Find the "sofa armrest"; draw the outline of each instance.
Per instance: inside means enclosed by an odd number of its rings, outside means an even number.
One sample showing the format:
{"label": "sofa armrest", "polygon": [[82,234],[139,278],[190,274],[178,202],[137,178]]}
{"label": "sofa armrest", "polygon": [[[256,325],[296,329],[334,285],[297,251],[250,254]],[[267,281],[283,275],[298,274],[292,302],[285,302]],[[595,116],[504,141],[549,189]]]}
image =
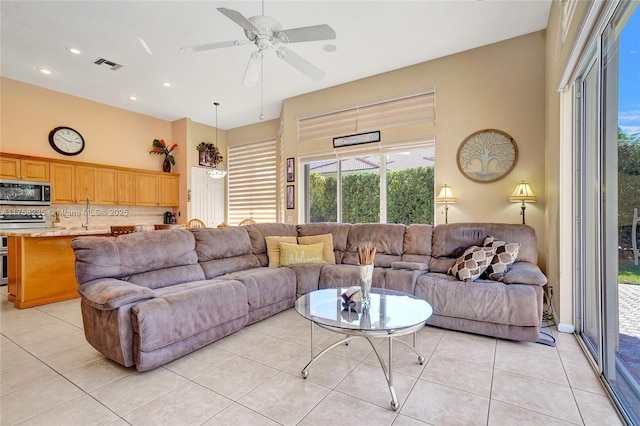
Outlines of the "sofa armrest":
{"label": "sofa armrest", "polygon": [[91,281],[80,285],[78,291],[92,307],[101,310],[112,310],[128,304],[156,297],[156,292],[151,289],[124,281],[112,278],[104,278]]}
{"label": "sofa armrest", "polygon": [[506,273],[503,278],[503,282],[507,284],[529,284],[543,286],[547,283],[547,279],[537,265],[529,262],[515,262]]}

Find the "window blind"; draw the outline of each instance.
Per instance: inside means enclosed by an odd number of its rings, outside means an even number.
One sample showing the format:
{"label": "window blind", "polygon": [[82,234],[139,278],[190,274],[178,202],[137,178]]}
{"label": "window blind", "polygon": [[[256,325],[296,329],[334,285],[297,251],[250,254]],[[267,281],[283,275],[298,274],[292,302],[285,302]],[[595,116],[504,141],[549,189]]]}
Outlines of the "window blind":
{"label": "window blind", "polygon": [[236,225],[245,219],[251,218],[260,223],[276,222],[276,193],[277,189],[276,140],[260,141],[228,148],[228,219],[230,225]]}
{"label": "window blind", "polygon": [[433,121],[435,117],[435,89],[431,88],[426,91],[418,94],[365,104],[342,110],[298,119],[298,131],[299,141],[308,141],[321,138],[334,137],[390,127],[426,121]]}

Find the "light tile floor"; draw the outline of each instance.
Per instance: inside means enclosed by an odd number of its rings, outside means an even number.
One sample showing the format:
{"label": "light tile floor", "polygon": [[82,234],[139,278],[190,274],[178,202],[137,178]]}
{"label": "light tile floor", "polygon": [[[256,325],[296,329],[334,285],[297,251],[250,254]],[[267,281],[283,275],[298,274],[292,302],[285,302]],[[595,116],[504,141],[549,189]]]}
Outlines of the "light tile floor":
{"label": "light tile floor", "polygon": [[[426,358],[425,365],[419,365],[414,354],[402,345],[394,345],[395,379],[400,408],[396,413],[389,408],[390,396],[376,357],[366,342],[358,340],[336,348],[312,367],[305,381],[299,372],[309,359],[309,324],[292,309],[255,324],[156,370],[140,373],[109,361],[87,344],[84,338],[78,299],[22,310],[15,309],[6,300],[6,287],[1,287],[0,425],[336,425],[569,425],[617,425],[621,422],[573,335],[559,334],[557,348],[531,343],[519,343],[427,327],[418,332],[418,346]],[[318,347],[323,347],[336,340],[336,334],[321,330],[317,334]]]}

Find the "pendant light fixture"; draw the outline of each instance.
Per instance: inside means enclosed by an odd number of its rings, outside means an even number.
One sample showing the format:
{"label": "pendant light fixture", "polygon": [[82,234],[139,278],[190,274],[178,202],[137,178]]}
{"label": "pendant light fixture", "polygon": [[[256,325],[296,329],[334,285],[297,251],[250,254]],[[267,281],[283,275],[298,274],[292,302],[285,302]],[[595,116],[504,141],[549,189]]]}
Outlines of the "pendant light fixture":
{"label": "pendant light fixture", "polygon": [[217,167],[223,160],[222,156],[219,154],[218,143],[217,145],[218,139],[218,108],[220,104],[217,102],[212,103],[216,108],[216,113],[215,136],[215,145],[216,153],[214,157],[214,162],[213,169],[207,171],[207,175],[211,178],[216,179],[222,179],[227,175],[227,171]]}

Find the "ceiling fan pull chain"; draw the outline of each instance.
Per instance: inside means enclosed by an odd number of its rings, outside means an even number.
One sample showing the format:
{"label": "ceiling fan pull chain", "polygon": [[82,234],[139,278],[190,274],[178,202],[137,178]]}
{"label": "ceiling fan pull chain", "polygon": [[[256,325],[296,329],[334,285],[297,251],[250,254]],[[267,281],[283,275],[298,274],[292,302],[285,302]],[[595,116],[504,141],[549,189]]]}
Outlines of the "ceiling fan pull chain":
{"label": "ceiling fan pull chain", "polygon": [[264,121],[264,72],[263,59],[264,55],[262,54],[260,59],[261,61],[261,76],[260,80],[261,90],[261,111],[259,117],[259,121]]}

